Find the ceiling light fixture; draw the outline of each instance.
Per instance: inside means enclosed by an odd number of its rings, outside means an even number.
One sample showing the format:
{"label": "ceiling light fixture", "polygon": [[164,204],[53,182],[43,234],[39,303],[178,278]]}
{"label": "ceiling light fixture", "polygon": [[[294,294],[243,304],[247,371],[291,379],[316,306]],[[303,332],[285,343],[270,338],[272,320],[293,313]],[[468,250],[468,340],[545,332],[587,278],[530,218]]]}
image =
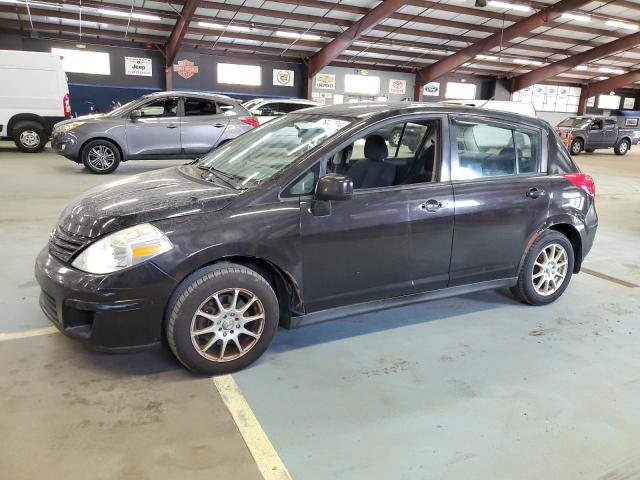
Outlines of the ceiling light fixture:
{"label": "ceiling light fixture", "polygon": [[479,54],[474,58],[481,60],[495,61],[499,61],[499,57],[490,55]]}
{"label": "ceiling light fixture", "polygon": [[154,20],[158,21],[162,19],[157,16],[153,15],[136,13],[131,13],[122,11],[106,9],[98,9],[98,13],[102,15],[109,16],[131,18],[145,20]]}
{"label": "ceiling light fixture", "polygon": [[561,19],[570,20],[574,20],[578,21],[585,22],[591,21],[591,17],[587,15],[571,13],[572,12],[566,12],[561,14]]}
{"label": "ceiling light fixture", "polygon": [[614,20],[609,20],[605,22],[607,26],[612,26],[610,27],[618,28],[635,31],[640,29],[640,27],[636,24],[627,23]]}
{"label": "ceiling light fixture", "polygon": [[540,61],[517,58],[515,58],[511,60],[515,63],[523,65],[530,65],[541,66],[545,65],[545,63]]}
{"label": "ceiling light fixture", "polygon": [[217,23],[203,22],[198,22],[198,25],[202,27],[207,28],[219,30],[226,30],[240,32],[250,32],[252,28],[238,25],[225,25]]}
{"label": "ceiling light fixture", "polygon": [[583,71],[587,71],[588,69],[589,68],[585,65],[579,65],[575,67],[575,70]]}
{"label": "ceiling light fixture", "polygon": [[598,70],[603,73],[619,74],[624,74],[625,72],[625,70],[615,68],[605,67],[600,67]]}
{"label": "ceiling light fixture", "polygon": [[531,11],[531,7],[527,5],[519,4],[514,4],[497,0],[489,0],[488,5],[495,8],[499,8],[515,10],[520,11],[527,12]]}
{"label": "ceiling light fixture", "polygon": [[282,37],[295,39],[312,40],[321,40],[322,37],[318,36],[319,35],[307,34],[300,34],[295,32],[283,31],[278,31],[277,30],[276,35]]}

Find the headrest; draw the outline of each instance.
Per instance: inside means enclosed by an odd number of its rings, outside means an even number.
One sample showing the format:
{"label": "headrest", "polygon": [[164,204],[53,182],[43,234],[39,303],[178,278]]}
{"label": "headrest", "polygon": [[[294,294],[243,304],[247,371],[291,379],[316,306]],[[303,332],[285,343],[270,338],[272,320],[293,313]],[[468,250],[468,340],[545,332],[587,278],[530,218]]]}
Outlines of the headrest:
{"label": "headrest", "polygon": [[381,161],[385,160],[388,156],[388,151],[386,143],[383,137],[379,135],[374,134],[367,137],[365,141],[364,152],[364,156],[368,159],[374,161]]}

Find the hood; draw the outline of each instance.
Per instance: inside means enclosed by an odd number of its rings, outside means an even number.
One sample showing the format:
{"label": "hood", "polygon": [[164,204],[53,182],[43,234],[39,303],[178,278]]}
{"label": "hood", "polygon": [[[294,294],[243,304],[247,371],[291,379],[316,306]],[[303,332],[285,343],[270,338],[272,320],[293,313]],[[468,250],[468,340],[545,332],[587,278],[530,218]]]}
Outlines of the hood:
{"label": "hood", "polygon": [[86,192],[72,201],[61,214],[58,224],[64,231],[92,238],[134,225],[163,219],[220,210],[243,192],[231,188],[221,183],[214,183],[207,181],[198,181],[203,171],[194,166],[185,165],[137,175],[96,187]]}
{"label": "hood", "polygon": [[97,114],[85,115],[61,121],[54,124],[54,128],[67,124],[80,121],[86,121],[99,119],[105,117],[105,114],[101,113]]}

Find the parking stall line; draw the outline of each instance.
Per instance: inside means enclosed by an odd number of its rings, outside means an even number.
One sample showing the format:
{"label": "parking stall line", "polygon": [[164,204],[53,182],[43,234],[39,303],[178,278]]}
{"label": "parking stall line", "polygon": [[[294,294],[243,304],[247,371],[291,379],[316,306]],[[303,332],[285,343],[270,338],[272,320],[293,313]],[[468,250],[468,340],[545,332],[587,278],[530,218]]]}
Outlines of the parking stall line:
{"label": "parking stall line", "polygon": [[213,382],[223,400],[242,436],[261,474],[265,480],[291,480],[290,474],[260,424],[237,384],[230,374],[212,378]]}
{"label": "parking stall line", "polygon": [[0,333],[0,341],[6,341],[32,337],[51,334],[59,333],[59,330],[53,326],[48,326],[50,327],[45,327],[18,332]]}

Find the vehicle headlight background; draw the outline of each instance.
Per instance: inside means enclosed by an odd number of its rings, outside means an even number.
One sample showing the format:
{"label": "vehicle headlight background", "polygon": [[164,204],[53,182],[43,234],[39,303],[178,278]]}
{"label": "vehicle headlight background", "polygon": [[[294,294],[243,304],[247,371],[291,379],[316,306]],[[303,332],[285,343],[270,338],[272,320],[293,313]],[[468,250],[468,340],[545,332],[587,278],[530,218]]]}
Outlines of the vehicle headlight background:
{"label": "vehicle headlight background", "polygon": [[80,253],[72,263],[73,267],[89,273],[100,274],[109,273],[128,268],[146,261],[171,249],[173,246],[169,239],[157,228],[148,223],[127,228],[110,234],[90,245]]}
{"label": "vehicle headlight background", "polygon": [[55,130],[58,132],[65,133],[75,129],[76,128],[84,124],[86,122],[78,121],[77,122],[73,122],[56,127]]}

